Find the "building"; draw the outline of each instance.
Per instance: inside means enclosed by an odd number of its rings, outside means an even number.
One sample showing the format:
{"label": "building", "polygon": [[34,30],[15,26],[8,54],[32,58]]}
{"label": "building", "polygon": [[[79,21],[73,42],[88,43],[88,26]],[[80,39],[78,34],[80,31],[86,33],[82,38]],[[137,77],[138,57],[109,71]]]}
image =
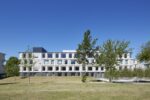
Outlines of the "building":
{"label": "building", "polygon": [[4,53],[0,53],[0,75],[4,74],[4,66],[5,58],[5,54]]}
{"label": "building", "polygon": [[[98,77],[102,77],[104,76],[105,68],[102,66],[96,67],[97,65],[92,63],[95,61],[94,58],[88,58],[89,62],[89,64],[84,68],[83,69],[82,65],[77,63],[76,55],[76,51],[74,50],[64,50],[61,52],[47,52],[44,48],[40,47],[34,47],[32,51],[24,52],[20,52],[19,55],[19,59],[21,60],[20,69],[20,75],[22,76],[26,76],[30,71],[30,75],[35,76],[35,75],[38,76],[79,76],[86,71],[88,76]],[[134,65],[134,59],[131,58],[131,52],[124,54],[120,57],[118,58],[120,62],[119,66],[116,66],[116,68],[122,70],[120,69],[126,68],[133,69]]]}

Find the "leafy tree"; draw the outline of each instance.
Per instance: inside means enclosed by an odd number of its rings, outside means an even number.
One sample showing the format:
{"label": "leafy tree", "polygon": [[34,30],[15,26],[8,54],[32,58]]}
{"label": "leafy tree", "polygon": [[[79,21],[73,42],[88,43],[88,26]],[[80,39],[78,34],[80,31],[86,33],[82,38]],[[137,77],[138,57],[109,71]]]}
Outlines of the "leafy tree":
{"label": "leafy tree", "polygon": [[14,76],[18,76],[19,74],[19,64],[20,62],[17,57],[10,57],[6,63],[5,68],[6,75],[9,77]]}
{"label": "leafy tree", "polygon": [[141,47],[141,51],[138,53],[137,58],[140,62],[145,62],[149,64],[149,68],[150,66],[150,41],[149,41]]}
{"label": "leafy tree", "polygon": [[133,71],[133,76],[136,77],[140,77],[140,78],[144,76],[145,73],[144,70],[143,70],[139,68],[135,68]]}
{"label": "leafy tree", "polygon": [[133,71],[126,68],[122,70],[120,70],[120,77],[133,77]]}
{"label": "leafy tree", "polygon": [[144,74],[145,72],[144,76],[146,77],[150,77],[150,68],[145,69],[145,70]]}
{"label": "leafy tree", "polygon": [[119,60],[118,57],[121,56],[122,56],[122,54],[126,53],[130,50],[128,48],[129,42],[123,41],[119,41],[107,40],[102,46],[101,45],[99,50],[100,54],[98,55],[97,56],[96,60],[99,65],[101,66],[101,65],[105,66],[105,68],[108,73],[109,81],[111,82],[113,75],[113,74],[116,69],[115,67],[119,64]]}
{"label": "leafy tree", "polygon": [[[87,30],[84,34],[83,40],[82,41],[78,46],[77,51],[76,49],[77,53],[77,62],[80,64],[82,64],[82,69],[85,70],[87,64],[89,64],[88,56],[89,57],[94,57],[95,54],[98,49],[98,47],[96,47],[96,45],[97,39],[92,39],[92,37],[90,31],[91,30]],[[86,72],[85,72],[83,73],[82,74],[82,82],[86,82]]]}

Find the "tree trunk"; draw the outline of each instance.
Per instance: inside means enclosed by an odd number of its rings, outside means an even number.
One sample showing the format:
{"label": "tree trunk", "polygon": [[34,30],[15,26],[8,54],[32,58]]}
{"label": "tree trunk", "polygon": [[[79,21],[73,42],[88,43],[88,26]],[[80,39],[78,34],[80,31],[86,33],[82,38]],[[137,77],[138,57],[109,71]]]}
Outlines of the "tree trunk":
{"label": "tree trunk", "polygon": [[112,68],[110,68],[109,73],[109,81],[111,84],[112,80]]}
{"label": "tree trunk", "polygon": [[30,70],[28,73],[28,81],[30,85]]}
{"label": "tree trunk", "polygon": [[83,73],[82,74],[81,78],[82,76],[82,80],[80,80],[84,83],[85,83],[87,79],[86,70],[86,65],[84,64],[82,64],[82,68],[85,68]]}

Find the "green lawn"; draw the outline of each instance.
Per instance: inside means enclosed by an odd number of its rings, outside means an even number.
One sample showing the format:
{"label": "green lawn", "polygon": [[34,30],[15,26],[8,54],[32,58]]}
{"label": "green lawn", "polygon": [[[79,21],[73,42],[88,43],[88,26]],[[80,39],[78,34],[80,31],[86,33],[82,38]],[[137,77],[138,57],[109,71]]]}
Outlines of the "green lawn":
{"label": "green lawn", "polygon": [[16,83],[14,83],[14,77],[10,78],[8,78],[1,80],[0,81],[0,100],[150,100],[150,84],[128,84],[106,83],[90,82],[91,78],[90,79],[89,78],[87,83],[81,83],[80,81],[80,77],[32,77],[31,80],[31,84],[28,84],[28,78],[22,79],[21,80],[18,76],[16,79]]}

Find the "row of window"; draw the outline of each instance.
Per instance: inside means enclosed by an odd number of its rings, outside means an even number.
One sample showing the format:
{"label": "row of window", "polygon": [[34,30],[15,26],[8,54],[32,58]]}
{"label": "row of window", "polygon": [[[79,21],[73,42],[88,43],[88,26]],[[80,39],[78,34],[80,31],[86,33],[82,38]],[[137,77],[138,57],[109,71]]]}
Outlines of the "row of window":
{"label": "row of window", "polygon": [[[60,57],[59,57],[59,53],[56,53],[54,56],[53,53],[47,53],[49,54],[45,53],[43,53],[42,56],[42,58],[46,58],[46,54],[47,54],[48,59],[49,58],[66,58],[66,53],[61,53]],[[23,53],[22,56],[22,58],[28,58],[26,57],[31,58],[32,58],[32,53]],[[70,57],[68,58],[73,58],[73,54],[71,53],[70,52],[68,56]],[[74,58],[77,58],[77,54],[74,54]],[[124,54],[124,58],[127,58],[127,54]],[[119,58],[122,58],[122,55],[120,55]],[[90,56],[89,58],[91,58]],[[131,58],[131,55],[130,56]]]}
{"label": "row of window", "polygon": [[129,64],[128,60],[123,60],[125,61],[121,60],[120,59],[120,63],[123,64]]}
{"label": "row of window", "polygon": [[32,53],[23,53],[22,56],[22,58],[32,58]]}
{"label": "row of window", "polygon": [[[57,66],[56,68],[55,66],[55,71],[60,71],[58,70],[65,71],[66,71],[66,67],[65,66],[59,67]],[[68,70],[70,71],[74,71],[79,71],[79,66],[75,66],[74,69],[74,70],[73,69],[73,67],[71,65]],[[54,67],[50,66],[48,67],[47,68],[48,71],[53,71],[53,69]],[[46,71],[46,67],[44,66],[42,66],[42,71]],[[92,71],[93,69],[93,67],[88,67],[88,71]],[[23,67],[23,71],[27,71],[27,67]],[[32,68],[30,67],[28,67],[30,72],[31,70],[32,72]],[[99,68],[97,67],[95,67],[95,69],[97,72]],[[104,69],[104,67],[101,67],[102,72]],[[83,67],[82,70],[85,71],[85,67]]]}
{"label": "row of window", "polygon": [[[59,57],[59,54],[57,52],[54,56],[53,53],[49,53],[47,54],[48,58],[67,58],[66,57],[66,53],[61,53],[61,56],[60,54],[61,57]],[[69,53],[69,58],[73,58],[73,54],[71,53]],[[46,53],[43,53],[42,56],[42,58],[46,58]],[[76,55],[75,53],[74,58],[77,58],[77,54]]]}
{"label": "row of window", "polygon": [[[124,56],[124,59],[125,57],[126,59],[128,54],[124,54],[123,56],[121,55],[118,57],[121,58]],[[131,55],[130,53],[130,57],[131,59]]]}
{"label": "row of window", "polygon": [[[67,60],[63,60],[65,61],[61,60],[57,60],[57,64],[69,64],[69,61]],[[44,60],[44,64],[54,64],[54,60]],[[71,59],[70,64],[76,64],[76,60],[72,60]]]}
{"label": "row of window", "polygon": [[22,63],[27,64],[33,64],[33,60],[27,59],[29,60],[25,59],[22,61]]}

